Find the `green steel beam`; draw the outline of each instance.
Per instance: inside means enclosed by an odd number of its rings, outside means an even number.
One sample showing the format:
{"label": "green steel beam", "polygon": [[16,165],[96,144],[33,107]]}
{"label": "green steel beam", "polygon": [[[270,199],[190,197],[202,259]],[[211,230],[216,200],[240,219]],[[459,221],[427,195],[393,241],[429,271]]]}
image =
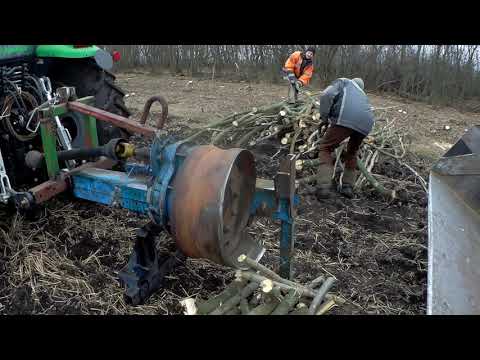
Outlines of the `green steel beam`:
{"label": "green steel beam", "polygon": [[42,120],[40,127],[41,129],[41,134],[44,156],[47,167],[47,171],[50,179],[54,179],[60,172],[57,153],[56,146],[56,132],[53,123],[47,120]]}
{"label": "green steel beam", "polygon": [[84,115],[84,117],[86,125],[86,133],[87,135],[85,139],[85,146],[90,148],[94,147],[98,147],[98,138],[96,122],[96,118],[92,116]]}

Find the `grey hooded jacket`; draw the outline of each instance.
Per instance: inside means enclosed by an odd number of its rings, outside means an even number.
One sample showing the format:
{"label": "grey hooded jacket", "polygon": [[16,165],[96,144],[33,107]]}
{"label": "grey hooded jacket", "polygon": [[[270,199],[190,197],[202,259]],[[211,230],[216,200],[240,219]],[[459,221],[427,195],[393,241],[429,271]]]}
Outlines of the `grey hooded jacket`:
{"label": "grey hooded jacket", "polygon": [[333,82],[330,86],[325,89],[320,99],[320,108],[321,118],[326,120],[329,119],[331,124],[342,126],[352,129],[366,136],[371,132],[374,124],[374,118],[368,98],[364,91],[352,80],[344,78],[339,78]]}

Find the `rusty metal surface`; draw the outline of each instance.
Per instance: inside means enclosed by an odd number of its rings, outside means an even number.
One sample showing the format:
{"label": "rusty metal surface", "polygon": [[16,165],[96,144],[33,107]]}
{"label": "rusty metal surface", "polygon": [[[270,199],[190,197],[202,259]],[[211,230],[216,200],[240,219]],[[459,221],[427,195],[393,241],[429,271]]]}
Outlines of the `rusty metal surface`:
{"label": "rusty metal surface", "polygon": [[168,104],[166,100],[161,96],[152,96],[146,101],[142,115],[140,120],[140,124],[145,125],[150,111],[151,106],[154,102],[158,102],[160,103],[162,108],[162,112],[161,116],[157,119],[156,124],[156,125],[158,129],[162,129],[167,119],[168,115]]}
{"label": "rusty metal surface", "polygon": [[133,120],[87,105],[83,104],[79,102],[74,101],[72,102],[68,102],[67,105],[68,109],[73,111],[77,111],[84,114],[92,116],[99,120],[108,122],[118,127],[128,130],[128,131],[141,134],[145,136],[151,137],[155,136],[156,130],[155,128],[145,125],[143,125]]}
{"label": "rusty metal surface", "polygon": [[117,162],[107,158],[103,158],[95,162],[84,164],[68,172],[63,174],[57,179],[47,181],[36,186],[28,190],[30,191],[34,197],[36,203],[39,204],[49,200],[55,196],[67,190],[70,186],[70,176],[84,169],[92,167],[103,169],[111,169]]}
{"label": "rusty metal surface", "polygon": [[38,204],[42,203],[67,190],[69,186],[68,179],[59,179],[57,180],[49,180],[32,188],[29,190],[33,195],[36,203]]}
{"label": "rusty metal surface", "polygon": [[296,176],[296,169],[295,165],[296,155],[294,154],[288,154],[286,158],[281,161],[279,169],[275,177],[275,187],[278,198],[282,199],[288,199],[289,201],[291,216],[295,218],[294,195],[295,197],[296,186],[295,182]]}
{"label": "rusty metal surface", "polygon": [[233,266],[238,266],[236,259],[242,252],[257,260],[263,255],[264,249],[256,244],[249,236],[246,230],[249,217],[249,208],[254,196],[256,175],[253,155],[248,151],[240,149],[223,150],[211,145],[196,147],[187,158],[173,180],[172,231],[178,246],[187,256],[197,258],[207,258],[217,263]]}

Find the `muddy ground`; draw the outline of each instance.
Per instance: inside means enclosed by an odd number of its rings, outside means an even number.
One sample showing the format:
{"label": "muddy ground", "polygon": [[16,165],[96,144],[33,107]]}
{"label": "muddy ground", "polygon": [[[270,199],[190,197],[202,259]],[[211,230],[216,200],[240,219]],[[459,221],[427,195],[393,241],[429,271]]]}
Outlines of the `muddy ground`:
{"label": "muddy ground", "polygon": [[[153,296],[144,306],[132,307],[125,304],[117,280],[118,271],[125,265],[132,247],[136,229],[146,223],[147,219],[124,210],[111,208],[76,200],[64,195],[48,203],[37,221],[24,219],[4,208],[0,208],[0,314],[181,314],[178,301],[186,297],[207,297],[220,292],[233,276],[233,270],[204,261],[189,259],[167,278],[164,289]],[[334,276],[338,281],[332,290],[347,299],[347,303],[332,310],[330,314],[424,314],[426,309],[427,245],[426,194],[411,184],[418,181],[411,172],[386,156],[372,170],[376,174],[397,180],[397,186],[403,184],[409,196],[407,201],[387,201],[367,186],[351,200],[341,197],[319,202],[300,189],[301,203],[298,209],[294,274],[296,280],[306,282],[322,274]],[[276,102],[287,93],[285,87],[277,85],[202,81],[181,77],[148,74],[138,71],[118,75],[119,84],[128,91],[127,104],[137,118],[145,101],[151,95],[162,94],[169,100],[170,114],[167,129],[180,138],[193,132],[197,127],[233,112]],[[378,118],[396,119],[395,125],[409,130],[409,152],[406,161],[426,179],[429,167],[465,130],[478,122],[479,114],[462,113],[450,108],[439,108],[394,98],[371,95],[372,106],[386,108]],[[253,224],[251,232],[265,243],[267,250],[263,262],[274,269],[278,263],[278,226],[261,218]],[[271,149],[254,149],[260,174],[267,177],[273,175],[278,159]],[[174,248],[171,239],[164,233],[160,237],[159,248],[166,253]],[[152,117],[159,114],[154,107]]]}

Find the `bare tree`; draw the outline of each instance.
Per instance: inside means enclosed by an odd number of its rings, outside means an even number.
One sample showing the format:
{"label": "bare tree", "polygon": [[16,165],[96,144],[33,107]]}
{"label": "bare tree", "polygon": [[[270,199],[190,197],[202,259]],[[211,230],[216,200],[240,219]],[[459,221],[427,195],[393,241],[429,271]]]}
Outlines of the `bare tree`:
{"label": "bare tree", "polygon": [[[325,86],[335,78],[359,76],[363,77],[368,90],[387,91],[436,103],[451,103],[467,99],[480,99],[479,45],[437,45],[433,46],[421,45],[317,45],[317,51],[314,62],[315,72],[312,84]],[[192,76],[202,76],[211,78],[213,70],[215,78],[225,76],[229,77],[277,81],[281,81],[280,72],[286,59],[293,51],[306,49],[306,45],[103,45],[106,50],[119,50],[122,55],[122,60],[117,66],[117,70],[146,66],[152,70],[167,71],[174,74],[182,72]]]}

